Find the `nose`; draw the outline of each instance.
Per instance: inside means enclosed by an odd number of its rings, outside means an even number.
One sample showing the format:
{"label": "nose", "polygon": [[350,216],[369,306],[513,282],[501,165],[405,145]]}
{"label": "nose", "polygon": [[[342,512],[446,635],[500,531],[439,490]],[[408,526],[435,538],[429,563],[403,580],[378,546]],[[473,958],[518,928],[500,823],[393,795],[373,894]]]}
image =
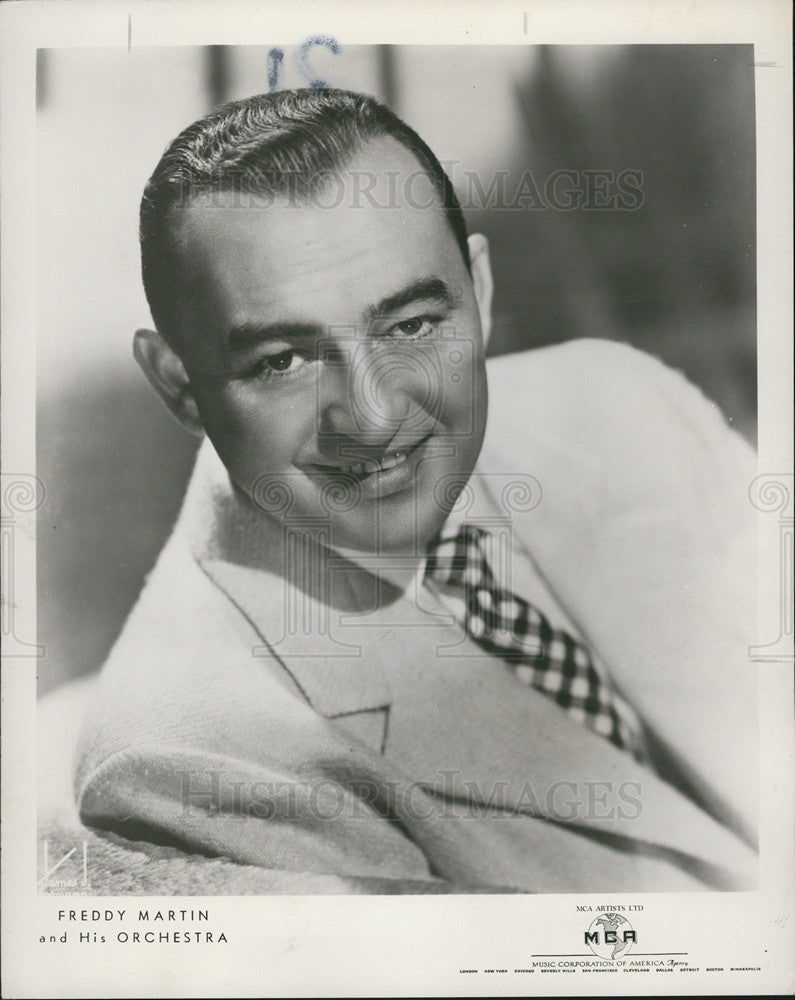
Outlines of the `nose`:
{"label": "nose", "polygon": [[337,347],[324,357],[322,374],[318,384],[318,437],[327,444],[345,439],[377,449],[412,434],[412,416],[417,410],[417,379],[415,373],[381,345],[360,343]]}

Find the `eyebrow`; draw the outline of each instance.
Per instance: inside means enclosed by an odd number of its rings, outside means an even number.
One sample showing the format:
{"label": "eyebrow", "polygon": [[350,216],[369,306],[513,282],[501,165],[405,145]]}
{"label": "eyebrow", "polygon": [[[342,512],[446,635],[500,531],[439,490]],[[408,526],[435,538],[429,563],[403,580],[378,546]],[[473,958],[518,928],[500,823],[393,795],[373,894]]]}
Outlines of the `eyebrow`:
{"label": "eyebrow", "polygon": [[[326,326],[311,322],[276,321],[270,324],[261,324],[253,322],[243,322],[232,326],[226,343],[232,352],[239,352],[267,340],[284,340],[289,342],[319,338],[325,334]],[[383,298],[375,304],[367,307],[362,317],[367,324],[376,317],[390,315],[415,302],[423,300],[434,300],[448,308],[454,307],[458,301],[445,281],[437,277],[429,277],[418,280]]]}
{"label": "eyebrow", "polygon": [[436,277],[430,277],[413,282],[400,290],[384,298],[374,305],[365,310],[364,317],[367,321],[379,316],[389,315],[417,301],[424,300],[435,300],[451,309],[456,303],[456,299],[446,282]]}

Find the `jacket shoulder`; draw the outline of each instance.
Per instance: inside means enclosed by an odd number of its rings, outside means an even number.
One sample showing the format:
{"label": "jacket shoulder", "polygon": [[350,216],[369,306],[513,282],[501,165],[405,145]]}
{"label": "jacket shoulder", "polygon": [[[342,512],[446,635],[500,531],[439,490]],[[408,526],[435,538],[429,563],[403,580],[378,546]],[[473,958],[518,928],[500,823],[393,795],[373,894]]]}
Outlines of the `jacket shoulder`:
{"label": "jacket shoulder", "polygon": [[753,450],[727,424],[719,408],[681,373],[649,354],[623,343],[596,339],[583,339],[491,359],[488,364],[490,404],[488,441],[503,455],[513,442],[527,450],[528,443],[543,442],[536,453],[554,453],[564,465],[567,459],[598,471],[600,482],[605,483],[605,462],[656,478],[661,469],[688,466],[692,473],[708,473],[713,481],[729,478],[736,482],[754,476]]}
{"label": "jacket shoulder", "polygon": [[569,412],[573,418],[590,419],[597,415],[607,418],[617,413],[625,417],[640,406],[648,419],[654,412],[653,407],[673,402],[689,411],[702,409],[713,412],[722,422],[718,409],[680,372],[670,367],[654,356],[625,343],[601,339],[577,339],[560,344],[497,357],[488,361],[489,388],[496,399],[507,396],[520,412],[544,410],[559,417]]}

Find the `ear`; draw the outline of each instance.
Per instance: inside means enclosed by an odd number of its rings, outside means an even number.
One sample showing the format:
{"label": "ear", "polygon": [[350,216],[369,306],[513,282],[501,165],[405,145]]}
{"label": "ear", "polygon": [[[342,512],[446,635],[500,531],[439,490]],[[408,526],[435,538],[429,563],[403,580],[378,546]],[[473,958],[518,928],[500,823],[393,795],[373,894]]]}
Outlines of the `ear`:
{"label": "ear", "polygon": [[141,329],[135,332],[133,347],[133,354],[148,380],[171,412],[186,429],[194,435],[201,436],[204,432],[198,409],[190,387],[189,379],[182,362],[174,351],[157,331],[146,329]]}
{"label": "ear", "polygon": [[493,291],[493,282],[490,263],[488,241],[483,234],[473,234],[468,237],[468,242],[474,291],[479,310],[484,344],[484,348],[488,343],[491,331],[491,314]]}

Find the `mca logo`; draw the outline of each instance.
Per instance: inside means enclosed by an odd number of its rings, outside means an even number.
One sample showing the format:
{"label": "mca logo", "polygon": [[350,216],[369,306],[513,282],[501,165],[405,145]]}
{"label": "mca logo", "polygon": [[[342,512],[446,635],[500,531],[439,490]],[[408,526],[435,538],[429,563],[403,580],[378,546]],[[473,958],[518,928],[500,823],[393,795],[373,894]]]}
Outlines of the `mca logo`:
{"label": "mca logo", "polygon": [[637,941],[637,935],[627,919],[615,912],[609,911],[596,917],[584,935],[584,940],[594,954],[603,959],[612,960],[625,957]]}

